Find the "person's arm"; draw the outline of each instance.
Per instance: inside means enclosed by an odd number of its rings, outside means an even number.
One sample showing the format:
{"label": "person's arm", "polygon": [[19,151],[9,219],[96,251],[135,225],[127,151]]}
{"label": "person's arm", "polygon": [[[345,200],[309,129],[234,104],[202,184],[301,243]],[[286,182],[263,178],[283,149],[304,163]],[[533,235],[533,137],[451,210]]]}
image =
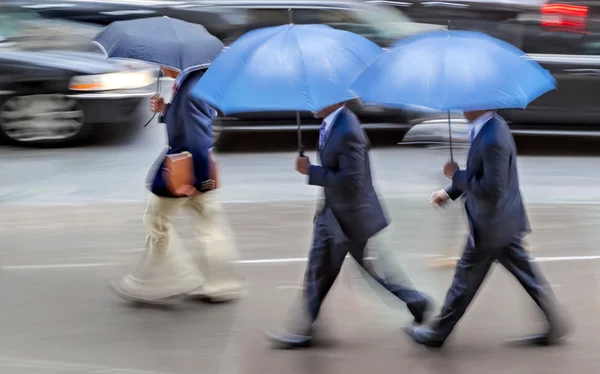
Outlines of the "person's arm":
{"label": "person's arm", "polygon": [[464,194],[465,191],[453,187],[453,183],[449,183],[443,190],[450,199],[454,201]]}
{"label": "person's arm", "polygon": [[205,113],[204,103],[191,95],[183,99],[183,113],[179,114],[183,122],[188,150],[195,156],[194,171],[196,183],[204,182],[209,175],[207,171],[210,166],[210,149],[212,146],[212,130],[211,125],[212,119],[211,114]]}
{"label": "person's arm", "polygon": [[338,156],[339,170],[335,171],[316,165],[309,165],[308,184],[325,187],[334,187],[346,190],[351,193],[353,193],[362,188],[365,162],[365,142],[359,135],[353,132],[347,132],[342,139],[342,149]]}
{"label": "person's arm", "polygon": [[171,104],[170,103],[166,103],[164,108],[165,108],[163,112],[159,113],[159,115],[158,122],[163,123],[164,123],[164,119],[165,113],[166,113],[168,109]]}
{"label": "person's arm", "polygon": [[452,180],[452,189],[465,191],[468,187],[472,194],[477,197],[488,201],[495,205],[500,199],[504,189],[508,182],[508,170],[510,158],[510,153],[507,148],[495,142],[491,142],[484,146],[482,158],[484,174],[479,178],[475,178],[468,179],[466,170],[460,170],[455,173]]}

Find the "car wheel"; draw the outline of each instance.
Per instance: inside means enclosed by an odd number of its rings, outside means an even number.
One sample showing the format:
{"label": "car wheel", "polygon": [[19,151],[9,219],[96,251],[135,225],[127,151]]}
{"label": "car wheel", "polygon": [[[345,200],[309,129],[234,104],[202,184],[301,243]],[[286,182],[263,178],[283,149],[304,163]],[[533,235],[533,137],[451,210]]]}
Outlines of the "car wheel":
{"label": "car wheel", "polygon": [[42,145],[59,146],[74,145],[86,139],[91,133],[90,126],[85,124],[83,108],[78,101],[60,94],[12,96],[0,105],[0,134],[11,142],[21,145],[38,146]]}

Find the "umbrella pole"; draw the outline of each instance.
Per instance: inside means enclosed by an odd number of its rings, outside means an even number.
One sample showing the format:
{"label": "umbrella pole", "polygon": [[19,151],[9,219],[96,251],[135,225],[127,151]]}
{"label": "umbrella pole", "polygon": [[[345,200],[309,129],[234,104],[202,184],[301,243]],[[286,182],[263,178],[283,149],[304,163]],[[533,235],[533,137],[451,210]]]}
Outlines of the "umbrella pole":
{"label": "umbrella pole", "polygon": [[[157,96],[160,96],[160,70],[159,73],[157,77],[157,89],[156,87],[157,92]],[[155,118],[156,114],[155,112],[150,119],[144,126],[144,128],[148,126],[150,123]]]}
{"label": "umbrella pole", "polygon": [[452,139],[451,120],[450,112],[449,110],[447,114],[448,116],[448,121],[449,137],[450,155],[451,162],[454,162],[453,155],[453,143]]}
{"label": "umbrella pole", "polygon": [[302,142],[302,134],[301,125],[300,114],[298,110],[296,113],[297,127],[298,147],[298,152],[300,157],[304,157],[304,148]]}

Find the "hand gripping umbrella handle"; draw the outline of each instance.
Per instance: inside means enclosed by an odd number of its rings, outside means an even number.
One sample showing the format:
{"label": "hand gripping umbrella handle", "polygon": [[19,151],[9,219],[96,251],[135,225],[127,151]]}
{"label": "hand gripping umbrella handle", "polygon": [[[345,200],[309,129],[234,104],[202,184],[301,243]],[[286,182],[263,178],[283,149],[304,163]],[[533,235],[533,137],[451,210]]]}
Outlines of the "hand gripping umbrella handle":
{"label": "hand gripping umbrella handle", "polygon": [[[156,91],[157,89],[157,95],[160,95],[160,71],[157,77],[157,86]],[[156,115],[156,113],[154,113],[150,119],[144,126],[144,128],[146,127],[152,122]]]}

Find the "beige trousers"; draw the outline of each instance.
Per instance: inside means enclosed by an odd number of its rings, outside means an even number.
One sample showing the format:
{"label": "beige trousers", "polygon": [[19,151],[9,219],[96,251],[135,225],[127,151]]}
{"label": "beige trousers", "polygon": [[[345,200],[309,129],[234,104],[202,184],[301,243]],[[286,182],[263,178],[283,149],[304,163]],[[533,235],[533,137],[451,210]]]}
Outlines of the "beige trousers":
{"label": "beige trousers", "polygon": [[[123,278],[120,285],[121,290],[134,298],[146,300],[157,300],[183,294],[187,294],[225,300],[237,297],[242,292],[242,281],[236,267],[238,256],[232,232],[214,192],[210,192],[200,196],[185,198],[165,198],[151,194],[144,218],[147,233],[146,248],[139,263],[132,273]],[[172,217],[183,206],[191,208],[195,239],[194,248],[187,252],[181,250],[181,243],[172,227]]]}

